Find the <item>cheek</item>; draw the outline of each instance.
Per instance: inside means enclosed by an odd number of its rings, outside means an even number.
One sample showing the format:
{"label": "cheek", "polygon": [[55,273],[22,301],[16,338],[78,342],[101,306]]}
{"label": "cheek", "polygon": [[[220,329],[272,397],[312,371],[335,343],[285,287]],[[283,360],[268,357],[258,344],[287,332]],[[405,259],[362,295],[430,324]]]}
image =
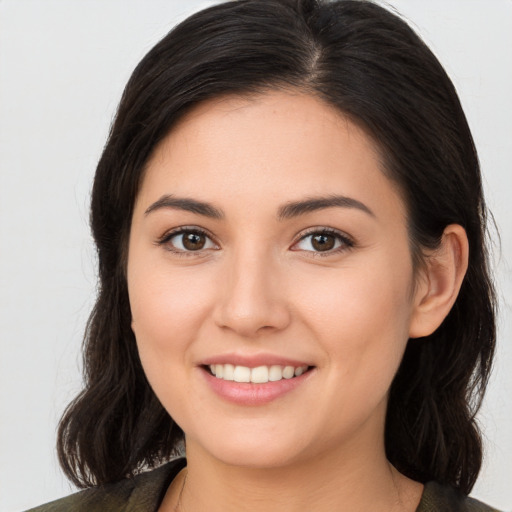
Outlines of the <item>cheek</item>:
{"label": "cheek", "polygon": [[407,272],[407,268],[404,264],[401,271],[398,266],[384,260],[382,264],[362,265],[358,268],[345,268],[329,272],[329,279],[302,279],[300,289],[295,292],[301,305],[302,317],[309,324],[309,328],[316,333],[316,338],[323,341],[326,350],[330,356],[330,364],[339,366],[341,371],[352,374],[363,368],[365,371],[380,368],[385,372],[388,367],[392,373],[399,363],[407,342],[411,315],[410,289],[412,272]]}
{"label": "cheek", "polygon": [[159,400],[176,421],[188,416],[182,412],[198,404],[188,402],[188,394],[183,392],[183,383],[188,382],[191,365],[193,343],[198,337],[208,307],[207,302],[208,293],[199,293],[199,283],[185,272],[170,272],[151,265],[143,265],[139,267],[135,264],[130,268],[129,281],[129,295],[132,314],[132,329],[135,335],[140,359],[147,378]]}
{"label": "cheek", "polygon": [[393,275],[378,278],[380,272],[356,271],[352,268],[350,272],[340,272],[322,285],[321,281],[312,279],[306,283],[308,292],[300,295],[302,318],[325,355],[323,362],[326,372],[326,383],[323,387],[324,399],[316,404],[319,416],[327,418],[330,431],[336,434],[347,432],[338,428],[342,423],[348,430],[358,428],[380,404],[384,404],[391,384],[402,359],[408,337],[408,326],[410,318],[408,294],[408,282],[403,276],[397,281]]}
{"label": "cheek", "polygon": [[[189,269],[172,272],[164,265],[139,265],[135,262],[129,270],[129,295],[132,314],[132,328],[135,334],[142,361],[154,360],[156,364],[172,364],[177,361],[183,362],[187,355],[186,349],[197,336],[209,308],[210,287],[198,268],[189,273]],[[167,358],[171,353],[173,358]]]}

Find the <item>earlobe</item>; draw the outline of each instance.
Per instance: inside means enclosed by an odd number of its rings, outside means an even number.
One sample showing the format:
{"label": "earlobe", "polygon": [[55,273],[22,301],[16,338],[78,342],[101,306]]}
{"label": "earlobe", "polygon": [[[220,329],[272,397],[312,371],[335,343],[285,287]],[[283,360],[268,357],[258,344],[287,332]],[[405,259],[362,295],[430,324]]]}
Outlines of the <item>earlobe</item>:
{"label": "earlobe", "polygon": [[430,335],[439,327],[450,311],[457,297],[467,269],[469,250],[467,236],[463,227],[457,224],[452,224],[445,227],[440,246],[427,257],[424,268],[419,277],[414,299],[414,307],[410,326],[409,337],[416,338]]}

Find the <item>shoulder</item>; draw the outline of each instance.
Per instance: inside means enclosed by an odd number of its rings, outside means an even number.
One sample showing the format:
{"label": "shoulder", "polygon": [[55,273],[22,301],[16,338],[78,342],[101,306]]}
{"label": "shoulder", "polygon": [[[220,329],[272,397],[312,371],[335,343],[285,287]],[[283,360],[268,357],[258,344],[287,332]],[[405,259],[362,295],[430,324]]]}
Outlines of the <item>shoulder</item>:
{"label": "shoulder", "polygon": [[456,489],[446,485],[442,485],[435,482],[428,482],[425,486],[424,492],[418,508],[416,512],[499,512],[499,511],[479,501],[464,494]]}
{"label": "shoulder", "polygon": [[142,473],[132,478],[115,483],[91,488],[32,509],[26,512],[67,512],[71,511],[78,512],[96,512],[105,511],[114,512],[124,510],[130,504],[130,510],[142,511],[147,510],[154,510],[162,498],[168,486],[175,476],[185,465],[185,459],[176,459],[153,470]]}

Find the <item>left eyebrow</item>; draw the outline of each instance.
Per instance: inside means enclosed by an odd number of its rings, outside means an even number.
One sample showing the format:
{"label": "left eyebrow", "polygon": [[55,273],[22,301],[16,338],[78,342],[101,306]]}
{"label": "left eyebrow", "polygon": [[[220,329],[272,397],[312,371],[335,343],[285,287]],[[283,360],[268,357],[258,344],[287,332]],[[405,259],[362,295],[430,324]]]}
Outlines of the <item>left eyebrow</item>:
{"label": "left eyebrow", "polygon": [[319,210],[333,207],[350,208],[354,208],[360,210],[373,217],[376,217],[372,210],[363,203],[353,198],[340,195],[330,195],[323,197],[314,197],[299,201],[288,203],[279,208],[278,215],[278,220],[285,220]]}

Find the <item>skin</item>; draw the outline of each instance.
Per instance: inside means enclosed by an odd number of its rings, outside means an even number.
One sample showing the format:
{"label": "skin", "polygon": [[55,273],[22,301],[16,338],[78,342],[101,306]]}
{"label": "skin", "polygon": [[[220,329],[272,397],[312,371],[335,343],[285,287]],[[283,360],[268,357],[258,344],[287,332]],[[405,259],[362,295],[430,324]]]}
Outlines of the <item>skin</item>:
{"label": "skin", "polygon": [[[397,472],[385,458],[384,425],[388,391],[410,337],[423,336],[436,329],[454,302],[466,266],[467,242],[461,226],[448,226],[441,247],[421,272],[414,274],[407,232],[406,208],[395,185],[384,175],[372,140],[359,128],[322,101],[302,93],[275,91],[251,97],[228,97],[201,104],[188,114],[156,149],[149,162],[135,206],[130,235],[127,272],[133,327],[145,373],[162,404],[185,432],[188,460],[186,486],[181,474],[170,487],[160,510],[175,510],[180,492],[179,510],[248,510],[311,511],[416,510],[423,487]],[[248,406],[232,403],[213,392],[200,365],[207,358],[227,353],[241,355],[271,354],[306,362],[313,369],[296,389],[264,405]],[[351,198],[355,203],[322,208],[281,219],[277,213],[288,203],[335,195]],[[223,215],[221,219],[157,203],[167,195],[209,203]],[[179,235],[165,238],[171,230],[182,227],[199,228],[210,234],[203,249],[186,252]],[[328,228],[341,233],[333,250],[322,252],[312,247],[311,228],[317,233]]]}

